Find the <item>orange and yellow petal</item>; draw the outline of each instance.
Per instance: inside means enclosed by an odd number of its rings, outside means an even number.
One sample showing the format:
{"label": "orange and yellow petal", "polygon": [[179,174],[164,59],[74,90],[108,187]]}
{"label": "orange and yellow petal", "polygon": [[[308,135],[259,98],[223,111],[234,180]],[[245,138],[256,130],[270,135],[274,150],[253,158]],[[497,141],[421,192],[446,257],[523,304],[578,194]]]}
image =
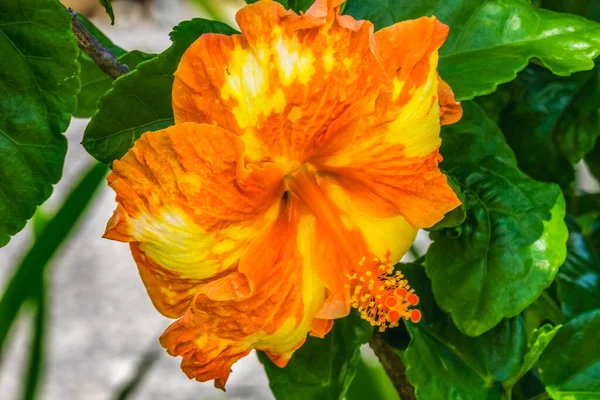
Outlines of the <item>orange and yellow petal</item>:
{"label": "orange and yellow petal", "polygon": [[161,338],[161,342],[171,355],[182,357],[182,368],[187,375],[200,381],[215,380],[215,385],[222,388],[226,382],[233,364],[253,349],[265,351],[276,364],[282,367],[286,365],[294,351],[303,344],[308,333],[323,335],[330,329],[332,323],[314,318],[326,295],[326,290],[317,277],[312,252],[308,249],[313,246],[313,239],[309,233],[314,220],[312,216],[303,212],[296,199],[290,199],[279,219],[267,234],[253,242],[252,247],[241,259],[239,267],[256,285],[252,295],[245,299],[216,301],[202,294],[198,295],[193,305],[182,318],[169,327]]}
{"label": "orange and yellow petal", "polygon": [[335,18],[340,1],[329,2],[318,1],[306,14],[299,16],[275,2],[262,1],[242,8],[236,18],[243,34],[230,36],[216,35],[204,35],[186,51],[175,75],[173,102],[176,122],[193,121],[219,125],[239,135],[246,146],[246,158],[252,162],[269,160],[278,163],[286,171],[292,170],[309,158],[330,152],[344,145],[352,136],[342,133],[362,113],[371,109],[382,85],[391,83],[372,50],[373,38],[373,26],[367,22],[358,22],[344,18]]}
{"label": "orange and yellow petal", "polygon": [[[307,248],[314,253],[314,262],[320,281],[328,290],[328,296],[317,314],[317,318],[330,319],[339,318],[347,315],[355,297],[354,290],[362,284],[349,278],[364,279],[363,274],[372,275],[363,288],[368,288],[369,280],[373,279],[372,289],[381,291],[373,301],[373,305],[380,304],[378,315],[380,319],[371,318],[371,322],[380,326],[387,317],[388,307],[381,303],[390,292],[400,287],[400,282],[395,287],[385,286],[381,289],[374,282],[391,280],[389,265],[395,264],[406,252],[415,238],[417,230],[399,214],[380,217],[374,214],[372,208],[365,208],[354,199],[328,174],[321,173],[308,166],[304,166],[296,173],[286,178],[286,186],[291,193],[298,198],[314,217],[314,223],[309,227],[313,245]],[[396,314],[406,317],[409,305],[398,304]],[[385,269],[380,269],[380,261],[385,263]],[[402,287],[406,287],[406,282],[402,281]],[[400,313],[402,306],[405,313]]]}
{"label": "orange and yellow petal", "polygon": [[443,218],[444,214],[459,205],[459,201],[439,169],[438,164],[441,160],[438,150],[441,143],[440,134],[441,118],[446,124],[460,119],[460,105],[455,102],[450,89],[437,75],[438,51],[449,29],[434,18],[421,18],[416,20],[402,22],[383,29],[375,34],[375,52],[393,84],[377,98],[374,112],[363,116],[355,128],[356,133],[352,142],[346,147],[317,161],[317,168],[328,172],[355,198],[381,216],[400,214],[415,228],[428,228]]}
{"label": "orange and yellow petal", "polygon": [[244,166],[242,161],[244,146],[237,136],[215,126],[186,123],[159,131],[145,133],[121,160],[113,162],[113,172],[108,176],[109,185],[116,191],[118,207],[108,224],[105,237],[131,243],[133,254],[153,302],[162,313],[171,317],[179,317],[189,304],[198,284],[236,266],[254,237],[274,223],[279,211],[277,204],[280,193],[281,171],[272,164],[266,164],[261,168]]}

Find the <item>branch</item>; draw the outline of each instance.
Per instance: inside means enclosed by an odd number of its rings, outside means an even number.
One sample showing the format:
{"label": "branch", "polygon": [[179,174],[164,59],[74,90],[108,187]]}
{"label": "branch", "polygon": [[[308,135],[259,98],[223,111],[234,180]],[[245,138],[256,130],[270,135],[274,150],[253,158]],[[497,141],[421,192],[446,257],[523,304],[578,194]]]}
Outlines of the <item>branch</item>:
{"label": "branch", "polygon": [[94,63],[107,75],[114,80],[120,76],[125,74],[130,71],[128,66],[120,63],[119,62],[114,54],[97,40],[85,27],[77,17],[77,12],[70,8],[66,9],[71,16],[73,28],[73,31],[77,39],[79,48],[87,55],[91,58]]}
{"label": "branch", "polygon": [[405,367],[400,358],[390,346],[376,333],[369,342],[370,346],[378,358],[402,400],[416,400],[414,388],[408,380],[405,371]]}

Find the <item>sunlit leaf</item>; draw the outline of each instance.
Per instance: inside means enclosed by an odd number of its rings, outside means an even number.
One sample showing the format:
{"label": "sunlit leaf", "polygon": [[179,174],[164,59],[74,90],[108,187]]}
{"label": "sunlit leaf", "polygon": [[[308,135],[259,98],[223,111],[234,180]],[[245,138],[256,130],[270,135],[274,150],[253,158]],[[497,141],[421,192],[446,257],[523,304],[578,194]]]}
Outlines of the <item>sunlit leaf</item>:
{"label": "sunlit leaf", "polygon": [[399,21],[433,15],[450,27],[450,36],[440,52],[440,74],[452,87],[458,99],[463,100],[490,93],[496,89],[497,85],[514,79],[517,72],[525,68],[530,60],[542,65],[558,75],[568,75],[575,72],[593,68],[593,59],[600,53],[600,24],[569,14],[563,14],[537,8],[527,0],[433,0],[411,1],[381,0],[349,0],[345,12],[359,19],[369,19],[379,29]]}
{"label": "sunlit leaf", "polygon": [[550,285],[566,255],[567,230],[564,223],[565,205],[561,190],[555,185],[536,182],[518,170],[500,132],[475,104],[467,102],[464,106],[465,114],[460,123],[448,127],[442,131],[442,167],[457,179],[465,196],[466,220],[460,226],[430,233],[433,242],[426,256],[426,270],[433,283],[433,292],[437,302],[443,310],[450,313],[458,328],[465,334],[476,336],[488,331],[504,318],[517,315],[538,297],[543,289]]}

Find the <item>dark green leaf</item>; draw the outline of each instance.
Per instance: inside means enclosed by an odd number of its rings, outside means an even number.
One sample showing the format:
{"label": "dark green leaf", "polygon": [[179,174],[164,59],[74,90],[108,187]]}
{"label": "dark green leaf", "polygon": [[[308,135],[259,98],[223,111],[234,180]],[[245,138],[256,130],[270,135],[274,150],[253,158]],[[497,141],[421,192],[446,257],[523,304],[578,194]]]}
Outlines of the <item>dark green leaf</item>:
{"label": "dark green leaf", "polygon": [[589,167],[590,171],[596,179],[600,181],[600,140],[598,140],[592,152],[587,155],[585,159],[586,163]]}
{"label": "dark green leaf", "polygon": [[600,399],[600,310],[594,310],[578,316],[563,326],[552,341],[540,359],[540,370],[542,380],[553,399],[576,400]]}
{"label": "dark green leaf", "polygon": [[427,400],[466,399],[500,399],[501,392],[498,388],[502,382],[518,374],[520,370],[526,350],[526,337],[523,322],[520,317],[505,320],[495,328],[476,338],[469,337],[459,332],[449,317],[438,309],[433,300],[430,284],[422,267],[417,264],[401,265],[400,269],[418,294],[421,300],[419,304],[424,317],[419,324],[406,323],[413,339],[404,355],[404,360],[407,367],[407,376],[416,389],[417,398]]}
{"label": "dark green leaf", "polygon": [[565,263],[560,269],[556,280],[558,296],[563,313],[568,317],[572,317],[587,311],[600,308],[600,261],[594,248],[584,236],[576,222],[571,219],[567,219],[569,228],[569,239],[567,245],[567,257]]}
{"label": "dark green leaf", "polygon": [[[520,168],[535,179],[557,183],[567,189],[574,179],[574,165],[592,150],[600,131],[599,115],[600,105],[600,86],[598,82],[598,70],[578,73],[568,77],[558,77],[538,67],[529,67],[519,75],[518,81],[513,82],[515,86],[520,86],[522,92],[515,96],[502,113],[500,126],[509,144],[515,151]],[[540,162],[539,154],[544,154],[544,162]]]}
{"label": "dark green leaf", "polygon": [[465,166],[476,165],[484,158],[493,156],[515,167],[516,161],[513,151],[508,146],[502,133],[495,123],[489,118],[478,105],[473,102],[464,102],[462,105],[464,112],[463,116],[459,123],[443,127],[442,132],[442,150],[446,156],[442,164],[443,168],[452,170],[464,168]]}
{"label": "dark green leaf", "polygon": [[112,0],[100,0],[100,2],[105,9],[111,20],[111,24],[114,25],[114,12],[112,6]]}
{"label": "dark green leaf", "polygon": [[523,360],[521,367],[517,375],[515,375],[503,382],[504,388],[508,391],[532,368],[533,368],[544,351],[561,327],[561,325],[555,326],[547,324],[533,331],[528,343],[528,348]]}
{"label": "dark green leaf", "polygon": [[[87,118],[92,117],[96,110],[96,105],[99,98],[112,87],[113,80],[100,70],[101,69],[82,52],[79,59],[81,67],[80,80],[81,78],[81,90],[77,96],[78,102],[76,111],[73,115],[80,118]],[[119,62],[126,65],[133,70],[142,62],[152,59],[155,55],[149,54],[134,50],[126,53],[118,58]]]}
{"label": "dark green leaf", "polygon": [[97,188],[104,182],[108,167],[98,163],[91,168],[67,198],[56,215],[48,224],[36,240],[24,259],[7,285],[0,301],[0,354],[10,327],[25,300],[32,295],[32,289],[36,288],[37,283],[41,280],[46,266],[54,254],[66,238],[92,198]]}
{"label": "dark green leaf", "polygon": [[465,334],[476,336],[492,328],[504,318],[517,315],[538,297],[543,289],[550,285],[566,255],[567,230],[563,220],[566,206],[561,192],[557,186],[533,181],[515,167],[510,149],[505,145],[501,134],[478,106],[467,103],[463,105],[465,113],[460,123],[443,128],[441,153],[444,157],[442,167],[458,179],[466,199],[467,218],[459,227],[430,233],[433,242],[426,256],[426,270],[433,283],[433,291],[437,302],[443,310],[450,313],[458,328]]}
{"label": "dark green leaf", "polygon": [[372,327],[354,311],[348,317],[336,320],[332,331],[322,339],[309,336],[303,346],[295,352],[287,366],[282,369],[273,364],[264,353],[259,353],[259,358],[264,365],[270,381],[270,386],[277,400],[342,400],[354,376],[357,366],[361,360],[359,347],[368,341],[372,334]]}
{"label": "dark green leaf", "polygon": [[67,142],[62,134],[66,129],[76,104],[76,95],[79,89],[78,66],[76,59],[78,52],[76,41],[72,33],[70,16],[59,2],[52,0],[29,0],[15,1],[1,0],[0,5],[0,227],[0,247],[6,245],[12,236],[23,228],[27,219],[31,218],[37,206],[44,202],[52,192],[52,187],[61,177]]}
{"label": "dark green leaf", "polygon": [[128,74],[117,79],[110,90],[101,97],[97,105],[98,109],[86,129],[82,143],[88,152],[98,160],[107,163],[122,157],[138,138],[145,132],[166,128],[174,123],[172,107],[171,94],[174,79],[173,75],[184,52],[199,36],[208,32],[230,34],[236,33],[233,29],[222,23],[200,19],[195,19],[178,24],[171,34],[172,46],[153,59],[140,64],[138,68]]}
{"label": "dark green leaf", "polygon": [[542,7],[550,9],[555,11],[576,14],[596,21],[600,21],[600,1],[596,0],[542,0]]}
{"label": "dark green leaf", "polygon": [[600,53],[600,24],[569,14],[562,14],[537,8],[525,0],[435,0],[413,1],[379,0],[349,0],[345,12],[359,19],[370,19],[378,29],[399,21],[433,15],[451,28],[449,38],[440,51],[440,74],[452,87],[458,100],[464,100],[493,92],[497,85],[514,79],[517,72],[525,68],[529,60],[533,60],[558,75],[568,75],[575,72],[593,68],[593,59]]}

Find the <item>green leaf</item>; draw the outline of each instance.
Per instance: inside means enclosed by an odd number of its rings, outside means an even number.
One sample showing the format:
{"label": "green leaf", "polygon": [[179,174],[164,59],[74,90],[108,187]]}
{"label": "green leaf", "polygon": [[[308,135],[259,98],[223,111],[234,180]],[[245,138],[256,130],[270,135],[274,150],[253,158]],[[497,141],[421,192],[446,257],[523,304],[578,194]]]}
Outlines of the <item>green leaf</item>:
{"label": "green leaf", "polygon": [[378,360],[367,359],[363,356],[361,362],[359,362],[356,368],[356,374],[345,396],[345,400],[401,400],[384,368]]}
{"label": "green leaf", "polygon": [[493,156],[512,166],[516,166],[516,159],[513,152],[507,144],[503,134],[497,126],[475,102],[465,102],[462,104],[464,115],[458,123],[443,127],[441,135],[442,139],[442,147],[445,157],[442,167],[451,170],[460,169],[466,166],[476,165],[488,156]]}
{"label": "green leaf", "polygon": [[561,303],[561,307],[564,314],[569,318],[590,310],[596,309],[600,309],[600,260],[592,245],[583,235],[580,228],[575,221],[569,218],[568,220],[569,233],[569,237],[567,245],[567,257],[564,264],[560,269],[556,281],[558,298]]}
{"label": "green leaf", "polygon": [[600,310],[594,310],[578,316],[565,324],[552,341],[540,359],[540,366],[541,378],[545,385],[546,389],[553,399],[576,400],[600,399]]}
{"label": "green leaf", "polygon": [[233,29],[222,23],[200,19],[195,19],[180,23],[171,34],[172,46],[156,57],[140,64],[134,71],[115,80],[111,89],[100,98],[97,104],[98,109],[87,126],[82,143],[88,152],[99,161],[109,163],[122,157],[138,138],[145,132],[166,128],[174,123],[171,93],[174,79],[173,75],[185,50],[204,33],[218,33],[231,34],[236,33]]}
{"label": "green leaf", "polygon": [[567,230],[564,222],[565,206],[562,193],[557,186],[533,181],[515,167],[511,151],[504,143],[500,132],[478,106],[472,103],[465,103],[462,121],[443,129],[441,154],[445,157],[441,167],[457,178],[465,195],[466,219],[460,227],[430,233],[433,242],[426,256],[426,270],[433,283],[433,292],[437,302],[444,311],[449,312],[458,328],[467,335],[476,336],[488,331],[504,318],[517,315],[538,297],[553,280],[566,255]]}
{"label": "green leaf", "polygon": [[[599,69],[575,74],[569,77],[558,77],[538,67],[529,67],[520,74],[515,84],[521,86],[522,92],[512,100],[502,114],[500,126],[509,144],[515,151],[520,168],[535,179],[557,183],[567,189],[575,177],[573,166],[592,150],[600,133],[600,86],[598,80]],[[539,154],[543,154],[544,162],[540,162]]]}
{"label": "green leaf", "polygon": [[404,355],[407,376],[416,389],[417,399],[431,400],[462,399],[467,400],[500,399],[499,383],[519,373],[526,350],[526,338],[523,321],[520,317],[505,320],[493,329],[478,337],[474,338],[465,335],[458,331],[447,314],[443,313],[434,303],[430,284],[422,267],[417,264],[401,264],[400,269],[418,294],[421,300],[419,304],[424,317],[419,324],[406,323],[412,339]]}
{"label": "green leaf", "polygon": [[440,52],[439,70],[442,77],[453,89],[457,99],[464,100],[493,92],[499,84],[513,80],[517,72],[523,69],[531,59],[560,76],[593,68],[593,60],[600,52],[600,24],[569,14],[563,14],[537,8],[525,0],[435,0],[413,1],[379,0],[348,0],[345,12],[359,19],[369,19],[379,29],[399,21],[433,15],[451,28],[449,37]]}
{"label": "green leaf", "polygon": [[45,269],[50,260],[60,246],[65,240],[93,197],[96,190],[104,181],[108,168],[105,164],[96,163],[87,173],[67,198],[58,212],[46,226],[38,237],[7,285],[0,300],[0,354],[10,328],[20,308],[26,299],[32,295],[32,291],[37,290],[37,285],[42,278]]}
{"label": "green leaf", "polygon": [[111,20],[111,24],[114,25],[114,12],[112,6],[112,0],[100,0],[101,5],[105,8],[106,12],[109,16]]}
{"label": "green leaf", "polygon": [[600,1],[596,0],[542,0],[542,7],[550,9],[554,11],[576,14],[596,21],[600,21]]}
{"label": "green leaf", "polygon": [[[90,58],[81,52],[79,61],[81,66],[80,80],[81,78],[81,90],[77,96],[78,102],[76,111],[73,115],[80,118],[87,118],[92,117],[96,110],[96,105],[99,98],[112,87],[113,80],[104,73],[100,69]],[[118,57],[119,62],[126,65],[133,71],[141,62],[148,61],[156,56],[153,54],[148,54],[135,50]]]}
{"label": "green leaf", "polygon": [[552,340],[562,325],[554,326],[547,324],[533,331],[528,343],[528,349],[525,355],[518,374],[515,375],[503,382],[503,385],[506,391],[510,391],[515,384],[531,369],[532,369],[546,348]]}
{"label": "green leaf", "polygon": [[355,374],[357,366],[361,361],[360,346],[368,341],[372,334],[372,327],[354,311],[347,317],[335,321],[332,331],[322,339],[309,336],[303,346],[294,353],[288,365],[284,368],[280,368],[273,364],[264,353],[259,353],[259,358],[264,365],[270,381],[270,386],[277,400],[342,400]]}
{"label": "green leaf", "polygon": [[52,185],[60,181],[67,145],[66,140],[62,134],[66,129],[76,104],[76,95],[79,89],[77,54],[78,49],[71,27],[70,17],[61,4],[54,0],[26,0],[18,1],[0,0],[0,230],[0,247],[6,245],[12,236],[23,228],[27,219],[31,218],[37,206],[44,202],[52,194]]}

